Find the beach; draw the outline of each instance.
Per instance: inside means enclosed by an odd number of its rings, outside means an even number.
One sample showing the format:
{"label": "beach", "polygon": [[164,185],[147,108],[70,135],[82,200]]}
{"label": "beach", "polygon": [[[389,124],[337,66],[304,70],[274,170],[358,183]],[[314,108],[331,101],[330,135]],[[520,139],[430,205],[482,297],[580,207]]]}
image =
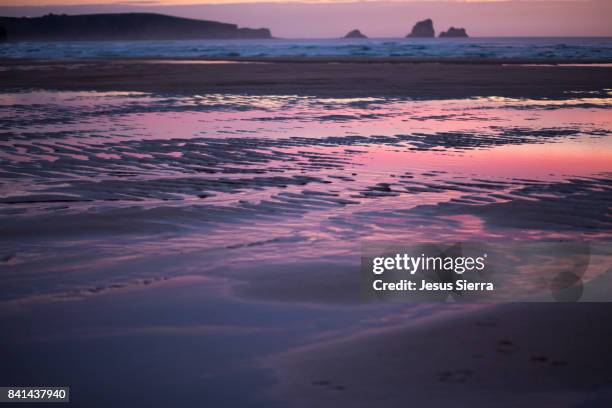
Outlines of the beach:
{"label": "beach", "polygon": [[368,407],[380,404],[391,407],[411,405],[434,407],[444,405],[450,400],[458,407],[486,406],[497,407],[530,406],[548,407],[605,406],[610,399],[610,361],[604,350],[611,331],[601,323],[610,310],[607,304],[532,304],[516,304],[474,311],[467,315],[447,315],[445,319],[416,323],[411,327],[365,334],[315,348],[305,348],[276,357],[270,364],[279,368],[277,394],[294,402],[293,406],[335,406],[342,404],[358,407]]}
{"label": "beach", "polygon": [[[370,302],[361,294],[360,261],[363,242],[572,242],[590,245],[584,282],[592,280],[605,299],[610,271],[612,175],[612,69],[605,61],[442,59],[343,57],[222,57],[214,58],[7,59],[0,61],[1,174],[0,195],[0,284],[0,330],[0,357],[8,369],[0,373],[1,384],[68,384],[76,406],[183,406],[300,407],[377,406],[598,407],[612,401],[608,346],[612,333],[605,322],[611,303],[557,303],[546,290],[539,300],[548,303]],[[544,264],[520,269],[511,279],[517,286]]]}
{"label": "beach", "polygon": [[0,64],[4,72],[0,81],[2,88],[38,88],[66,90],[127,91],[185,93],[226,93],[268,95],[287,95],[296,94],[326,97],[405,97],[421,99],[463,98],[477,96],[491,96],[537,98],[562,98],[573,92],[599,91],[609,87],[610,67],[595,60],[588,60],[575,66],[576,61],[559,59],[545,61],[530,59],[491,60],[462,58],[448,59],[338,57],[282,57],[189,59],[138,58],[97,60],[2,60]]}
{"label": "beach", "polygon": [[5,60],[0,63],[4,71],[0,83],[3,88],[19,87],[64,90],[130,91],[186,93],[289,94],[297,94],[332,97],[392,96],[418,98],[463,98],[475,96],[497,96],[533,98],[561,98],[573,91],[597,91],[609,86],[610,67],[591,65],[579,66],[533,65],[533,60],[504,61],[458,60],[454,63],[404,58],[226,58],[205,60],[123,59],[83,61],[55,61]]}

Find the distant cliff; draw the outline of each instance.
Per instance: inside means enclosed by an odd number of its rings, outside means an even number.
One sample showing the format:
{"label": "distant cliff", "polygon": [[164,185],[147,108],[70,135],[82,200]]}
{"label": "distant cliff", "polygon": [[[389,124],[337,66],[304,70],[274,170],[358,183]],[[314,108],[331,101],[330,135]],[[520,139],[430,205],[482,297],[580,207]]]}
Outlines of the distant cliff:
{"label": "distant cliff", "polygon": [[407,35],[407,37],[418,38],[430,38],[435,37],[435,32],[432,19],[427,19],[422,21],[417,22],[412,29],[411,33]]}
{"label": "distant cliff", "polygon": [[6,41],[45,41],[146,40],[207,39],[263,39],[272,38],[269,30],[265,28],[256,29],[240,28],[236,25],[211,21],[182,18],[159,14],[149,13],[123,13],[120,14],[60,15],[49,14],[42,17],[25,18],[0,17],[0,33],[4,31]]}
{"label": "distant cliff", "polygon": [[459,28],[451,27],[446,31],[444,31],[439,34],[440,39],[441,38],[468,38],[468,34],[464,28]]}

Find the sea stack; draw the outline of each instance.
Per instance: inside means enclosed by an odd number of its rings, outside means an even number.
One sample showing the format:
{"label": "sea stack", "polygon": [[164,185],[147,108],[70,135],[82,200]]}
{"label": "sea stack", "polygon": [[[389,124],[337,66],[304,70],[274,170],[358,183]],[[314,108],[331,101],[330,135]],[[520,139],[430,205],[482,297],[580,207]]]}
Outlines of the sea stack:
{"label": "sea stack", "polygon": [[463,28],[459,28],[451,27],[446,31],[444,31],[439,34],[440,39],[441,38],[467,38],[469,37],[465,29]]}
{"label": "sea stack", "polygon": [[422,21],[417,22],[412,29],[411,33],[406,36],[409,38],[431,38],[435,37],[435,31],[433,26],[433,22],[430,18]]}
{"label": "sea stack", "polygon": [[358,29],[354,29],[345,35],[344,38],[351,39],[367,39],[368,37],[362,33]]}

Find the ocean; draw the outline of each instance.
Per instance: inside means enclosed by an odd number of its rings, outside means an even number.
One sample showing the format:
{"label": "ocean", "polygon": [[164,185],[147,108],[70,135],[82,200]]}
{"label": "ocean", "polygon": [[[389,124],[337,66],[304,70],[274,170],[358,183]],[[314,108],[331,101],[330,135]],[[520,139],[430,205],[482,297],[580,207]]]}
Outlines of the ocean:
{"label": "ocean", "polygon": [[316,39],[233,40],[141,41],[77,42],[29,42],[0,44],[0,58],[100,58],[143,57],[193,58],[210,57],[319,56],[355,56],[388,57],[397,56],[423,58],[500,58],[505,59],[522,58],[547,60],[560,59],[576,61],[591,60],[612,61],[612,38],[512,38],[429,39],[415,39],[399,38],[356,40],[352,39]]}

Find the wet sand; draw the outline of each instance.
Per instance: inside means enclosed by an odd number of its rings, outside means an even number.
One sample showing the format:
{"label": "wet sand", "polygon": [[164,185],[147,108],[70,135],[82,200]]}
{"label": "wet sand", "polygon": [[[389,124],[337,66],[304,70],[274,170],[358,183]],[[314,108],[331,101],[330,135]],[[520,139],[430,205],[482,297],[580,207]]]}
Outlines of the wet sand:
{"label": "wet sand", "polygon": [[[0,60],[0,89],[39,88],[61,90],[139,91],[145,92],[263,94],[291,95],[296,94],[331,97],[390,96],[421,98],[460,98],[476,96],[535,97],[560,98],[577,91],[600,91],[611,86],[612,67],[598,66],[595,60],[593,66],[565,66],[551,65],[533,66],[534,60],[475,61],[463,59],[447,60],[419,60],[403,58],[273,58],[229,59],[220,60],[179,60],[127,59],[50,61],[44,60]],[[553,61],[560,64],[568,61]]]}
{"label": "wet sand", "polygon": [[[62,381],[90,397],[86,406],[106,406],[141,400],[141,393],[155,384],[151,407],[177,403],[164,400],[186,390],[198,394],[194,400],[227,406],[273,406],[254,402],[252,394],[270,386],[246,368],[257,358],[279,381],[269,394],[283,406],[456,406],[599,407],[612,400],[609,348],[612,329],[606,322],[611,304],[541,304],[488,307],[461,305],[407,306],[362,304],[358,279],[359,242],[364,239],[445,240],[487,239],[502,236],[520,240],[554,238],[610,241],[610,72],[608,67],[520,66],[528,61],[434,63],[405,60],[322,59],[218,61],[156,60],[1,61],[0,90],[114,91],[110,94],[34,92],[3,95],[2,194],[0,198],[1,241],[7,245],[0,264],[3,287],[1,327],[12,333],[0,345],[17,377],[2,376],[6,383],[52,383],[60,373]],[[426,99],[490,97],[472,100],[430,101],[392,100],[396,97]],[[246,379],[252,383],[230,397],[221,392]],[[122,94],[115,91],[161,92],[166,96]],[[102,372],[109,388],[88,380]],[[272,97],[295,94],[323,98]],[[233,371],[219,373],[230,361]],[[359,100],[330,99],[342,97],[364,97]]]}
{"label": "wet sand", "polygon": [[288,352],[267,361],[277,372],[276,398],[292,401],[293,407],[372,407],[376,406],[395,407],[440,407],[448,404],[458,407],[605,407],[612,398],[611,356],[607,351],[612,328],[604,323],[610,311],[610,304],[514,304],[476,311],[466,315],[449,315],[442,319],[427,321],[404,328],[368,333],[344,340]]}

